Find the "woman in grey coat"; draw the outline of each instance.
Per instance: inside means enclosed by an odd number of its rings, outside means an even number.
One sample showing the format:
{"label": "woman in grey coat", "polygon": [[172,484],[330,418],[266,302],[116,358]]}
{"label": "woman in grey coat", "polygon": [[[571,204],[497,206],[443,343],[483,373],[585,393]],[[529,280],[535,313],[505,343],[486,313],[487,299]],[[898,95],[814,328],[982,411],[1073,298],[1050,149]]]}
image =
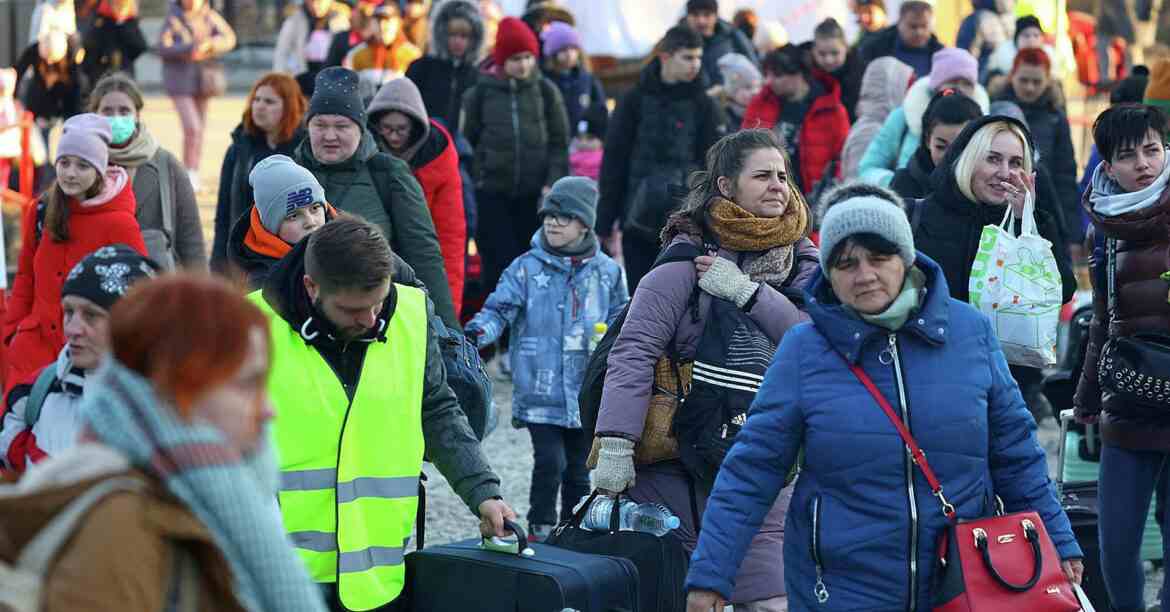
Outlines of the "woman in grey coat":
{"label": "woman in grey coat", "polygon": [[[109,161],[126,169],[130,176],[137,205],[136,216],[152,259],[161,265],[172,263],[194,271],[206,271],[208,264],[202,225],[194,192],[182,165],[174,155],[160,145],[140,119],[145,101],[139,85],[128,75],[119,72],[107,75],[97,83],[90,95],[88,111],[104,116],[110,121],[113,141],[110,147]],[[152,232],[158,232],[159,240],[152,239]]]}
{"label": "woman in grey coat", "polygon": [[[634,501],[663,503],[681,520],[677,533],[688,550],[693,549],[696,539],[687,472],[677,459],[635,466],[634,451],[642,437],[657,364],[673,341],[682,362],[693,360],[713,298],[732,301],[758,325],[772,343],[778,343],[786,331],[808,317],[800,310],[798,294],[817,268],[818,250],[806,237],[810,222],[808,208],[795,184],[778,140],[769,130],[746,130],[722,138],[707,153],[707,172],[695,174],[685,205],[670,218],[662,235],[665,246],[684,241],[701,246],[704,226],[720,246],[717,254],[658,266],[642,279],[632,299],[625,323],[611,351],[596,429],[598,460],[593,476],[596,487],[609,491],[626,491]],[[782,609],[785,596],[782,565],[783,523],[788,501],[787,491],[777,501],[754,540],[737,577],[734,598],[737,611]],[[698,489],[696,502],[701,517],[708,492]],[[698,285],[698,317],[691,315],[690,300]]]}
{"label": "woman in grey coat", "polygon": [[195,191],[199,191],[201,186],[198,173],[203,134],[206,124],[209,99],[221,95],[226,91],[226,76],[223,66],[217,60],[236,46],[236,36],[230,25],[203,0],[179,0],[172,4],[159,38],[158,52],[163,61],[163,75],[164,87],[180,117],[183,129],[183,160]]}

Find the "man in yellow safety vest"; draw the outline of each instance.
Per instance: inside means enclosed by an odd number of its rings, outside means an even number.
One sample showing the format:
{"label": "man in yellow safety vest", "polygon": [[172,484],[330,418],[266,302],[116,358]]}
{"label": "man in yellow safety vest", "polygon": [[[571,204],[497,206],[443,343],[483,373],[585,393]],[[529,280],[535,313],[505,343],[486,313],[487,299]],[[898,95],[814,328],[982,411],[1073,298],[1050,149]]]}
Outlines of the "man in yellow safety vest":
{"label": "man in yellow safety vest", "polygon": [[377,227],[356,217],[333,220],[302,241],[275,267],[262,290],[250,296],[270,318],[273,356],[269,386],[276,413],[273,428],[281,469],[280,505],[285,528],[314,580],[321,584],[333,611],[394,610],[404,582],[404,555],[416,517],[419,478],[424,452],[478,517],[484,535],[506,535],[502,521],[516,516],[500,497],[499,481],[483,456],[477,440],[449,386],[431,321],[434,307],[407,265],[394,255]]}

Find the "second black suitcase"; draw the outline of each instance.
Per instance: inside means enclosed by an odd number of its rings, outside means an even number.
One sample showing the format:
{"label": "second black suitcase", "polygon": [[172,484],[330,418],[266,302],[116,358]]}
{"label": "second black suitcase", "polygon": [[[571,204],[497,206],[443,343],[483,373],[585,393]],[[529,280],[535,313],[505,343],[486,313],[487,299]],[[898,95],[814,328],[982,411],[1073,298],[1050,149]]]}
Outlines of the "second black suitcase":
{"label": "second black suitcase", "polygon": [[528,544],[522,529],[509,522],[509,527],[518,535],[521,550],[531,548],[531,554],[504,553],[483,548],[479,539],[431,547],[406,555],[406,565],[410,610],[417,612],[561,612],[566,609],[582,612],[638,612],[638,575],[634,564],[628,559],[581,553],[540,544]]}

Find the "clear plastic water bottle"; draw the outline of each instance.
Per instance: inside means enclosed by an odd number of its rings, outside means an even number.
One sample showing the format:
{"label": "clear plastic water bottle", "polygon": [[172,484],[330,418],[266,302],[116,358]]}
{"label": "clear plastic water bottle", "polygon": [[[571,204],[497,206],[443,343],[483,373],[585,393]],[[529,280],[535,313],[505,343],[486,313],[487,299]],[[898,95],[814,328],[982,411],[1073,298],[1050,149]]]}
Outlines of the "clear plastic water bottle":
{"label": "clear plastic water bottle", "polygon": [[604,322],[598,322],[593,325],[592,335],[589,341],[589,352],[591,353],[596,350],[597,347],[608,331],[608,325]]}
{"label": "clear plastic water bottle", "polygon": [[[627,498],[623,498],[619,512],[619,530],[634,530],[661,536],[678,527],[681,521],[661,504],[647,503],[638,504]],[[601,531],[609,530],[614,498],[607,496],[598,496],[582,520],[582,528]]]}

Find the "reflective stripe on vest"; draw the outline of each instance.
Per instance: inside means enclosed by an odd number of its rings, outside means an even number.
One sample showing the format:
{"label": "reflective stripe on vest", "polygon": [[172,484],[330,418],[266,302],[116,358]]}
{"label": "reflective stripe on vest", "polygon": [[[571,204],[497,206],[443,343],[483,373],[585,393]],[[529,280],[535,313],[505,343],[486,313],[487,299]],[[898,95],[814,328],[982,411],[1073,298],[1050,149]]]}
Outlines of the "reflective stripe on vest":
{"label": "reflective stripe on vest", "polygon": [[249,296],[271,320],[273,354],[269,388],[275,408],[273,431],[280,458],[281,478],[280,505],[286,530],[315,582],[337,582],[340,599],[347,608],[356,611],[373,609],[393,601],[401,591],[405,576],[403,558],[413,528],[424,445],[420,420],[428,335],[424,292],[397,284],[397,306],[386,330],[387,341],[369,344],[353,403],[349,402],[343,386],[327,362],[255,292]]}

